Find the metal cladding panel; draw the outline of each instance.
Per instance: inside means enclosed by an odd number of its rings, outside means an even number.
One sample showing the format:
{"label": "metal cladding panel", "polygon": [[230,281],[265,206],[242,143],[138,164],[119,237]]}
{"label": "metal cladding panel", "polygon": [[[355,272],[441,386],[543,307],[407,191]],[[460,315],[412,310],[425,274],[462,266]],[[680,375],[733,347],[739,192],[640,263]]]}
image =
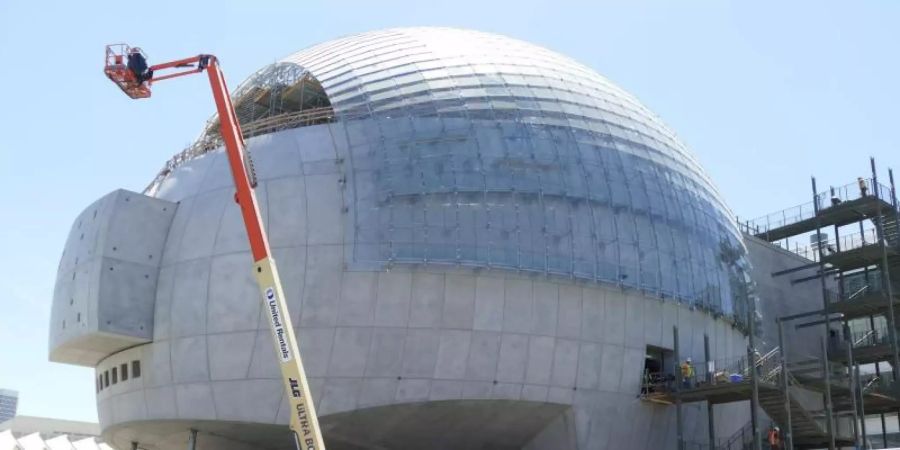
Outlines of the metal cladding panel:
{"label": "metal cladding panel", "polygon": [[50,339],[50,357],[52,361],[92,366],[108,355],[127,347],[150,341],[153,335],[153,316],[159,265],[168,232],[177,204],[124,190],[117,190],[98,200],[79,215],[72,227],[59,266],[51,316]]}
{"label": "metal cladding panel", "polygon": [[[362,268],[398,263],[445,263],[543,272],[631,287],[746,321],[750,263],[731,213],[697,160],[666,125],[634,97],[588,67],[546,49],[503,36],[467,30],[431,27],[394,29],[357,34],[320,44],[286,57],[280,64],[296,64],[316,77],[328,95],[339,123],[331,124],[331,141],[347,145],[348,200],[354,247],[349,263]],[[313,157],[330,147],[307,135],[297,134],[301,154]]]}

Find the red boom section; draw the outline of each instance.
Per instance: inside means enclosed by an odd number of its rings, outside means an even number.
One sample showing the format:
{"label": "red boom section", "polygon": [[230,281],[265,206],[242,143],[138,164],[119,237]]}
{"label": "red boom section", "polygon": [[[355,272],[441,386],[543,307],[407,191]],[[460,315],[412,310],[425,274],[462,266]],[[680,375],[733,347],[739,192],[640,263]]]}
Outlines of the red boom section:
{"label": "red boom section", "polygon": [[244,162],[247,161],[242,134],[223,75],[219,67],[217,59],[210,55],[207,70],[220,122],[220,131],[224,144],[236,189],[235,198],[240,207],[250,244],[251,252],[255,262],[265,259],[270,253],[268,241],[263,229],[263,225],[248,168]]}

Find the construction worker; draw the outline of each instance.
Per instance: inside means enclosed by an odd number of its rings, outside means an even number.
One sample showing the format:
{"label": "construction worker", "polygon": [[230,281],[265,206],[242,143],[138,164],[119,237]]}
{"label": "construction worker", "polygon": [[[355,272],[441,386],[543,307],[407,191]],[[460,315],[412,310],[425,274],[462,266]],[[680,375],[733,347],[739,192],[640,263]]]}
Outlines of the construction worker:
{"label": "construction worker", "polygon": [[681,371],[682,375],[683,387],[687,388],[691,388],[691,383],[694,376],[694,368],[692,364],[692,360],[689,356],[681,365]]}
{"label": "construction worker", "polygon": [[132,48],[128,54],[127,68],[133,73],[138,84],[141,84],[152,77],[152,73],[148,69],[148,65],[146,59],[138,48]]}
{"label": "construction worker", "polygon": [[865,180],[861,177],[858,177],[857,181],[859,186],[860,192],[861,197],[866,197],[868,193],[868,187]]}
{"label": "construction worker", "polygon": [[781,442],[780,430],[777,426],[773,426],[769,429],[767,437],[769,445],[771,449],[776,450],[781,448],[780,444]]}

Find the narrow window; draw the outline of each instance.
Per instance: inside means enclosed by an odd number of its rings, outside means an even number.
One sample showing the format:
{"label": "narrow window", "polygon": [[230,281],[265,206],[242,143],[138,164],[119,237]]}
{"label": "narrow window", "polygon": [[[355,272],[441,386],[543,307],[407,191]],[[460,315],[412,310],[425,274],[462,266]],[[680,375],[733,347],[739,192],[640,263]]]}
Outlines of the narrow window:
{"label": "narrow window", "polygon": [[139,378],[141,375],[141,367],[139,359],[134,361],[132,361],[132,371],[131,369],[132,374],[132,378]]}
{"label": "narrow window", "polygon": [[113,367],[111,370],[112,374],[112,384],[117,384],[118,380],[118,378],[117,373],[118,375],[117,367]]}
{"label": "narrow window", "polygon": [[109,372],[108,370],[104,372],[104,387],[108,388],[110,379],[109,376]]}
{"label": "narrow window", "polygon": [[120,365],[121,378],[123,382],[128,380],[128,363],[124,363]]}
{"label": "narrow window", "polygon": [[98,391],[99,390],[103,390],[103,378],[102,374],[99,374],[97,378]]}
{"label": "narrow window", "polygon": [[80,323],[81,321],[81,313],[79,313],[81,312],[77,313],[77,322]]}

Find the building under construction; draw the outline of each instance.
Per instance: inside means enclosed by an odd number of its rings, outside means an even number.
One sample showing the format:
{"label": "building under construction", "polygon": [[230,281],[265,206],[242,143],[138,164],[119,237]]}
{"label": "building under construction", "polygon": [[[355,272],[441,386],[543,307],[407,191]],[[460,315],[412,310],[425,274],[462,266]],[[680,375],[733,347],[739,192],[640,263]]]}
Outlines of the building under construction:
{"label": "building under construction", "polygon": [[[756,446],[775,423],[795,448],[851,446],[863,436],[878,437],[857,418],[898,410],[890,391],[892,342],[889,264],[897,247],[894,191],[874,179],[815,195],[813,205],[739,225],[711,180],[676,135],[634,97],[589,68],[546,49],[498,35],[444,28],[411,28],[362,33],[310,47],[258,71],[233,92],[233,102],[255,169],[256,189],[328,449],[741,449]],[[75,220],[60,262],[51,317],[50,360],[94,368],[99,416],[105,441],[119,449],[289,449],[295,445],[286,426],[290,413],[264,310],[245,264],[250,257],[216,117],[211,118],[196,142],[173,157],[142,193],[117,190],[91,204]],[[796,244],[811,233],[817,238],[804,251]]]}
{"label": "building under construction", "polygon": [[[811,202],[740,223],[749,245],[764,245],[801,256],[789,265],[769,266],[753,261],[758,294],[774,315],[762,318],[771,325],[749,335],[748,355],[735,361],[710,361],[688,379],[676,370],[672,377],[648,375],[642,395],[645,399],[675,405],[679,410],[685,404],[703,402],[710,409],[722,404],[750,401],[752,418],[746,427],[724,443],[723,449],[769,448],[770,430],[777,426],[776,440],[785,448],[886,448],[900,446],[900,394],[895,383],[898,367],[897,328],[893,320],[899,292],[896,280],[900,275],[900,240],[896,192],[892,170],[888,170],[887,182],[881,181],[873,158],[870,175],[843,186],[823,188],[812,178]],[[775,284],[792,286],[785,296],[766,296],[772,292],[761,282],[768,277]],[[694,447],[688,440],[682,440],[680,448]]]}

